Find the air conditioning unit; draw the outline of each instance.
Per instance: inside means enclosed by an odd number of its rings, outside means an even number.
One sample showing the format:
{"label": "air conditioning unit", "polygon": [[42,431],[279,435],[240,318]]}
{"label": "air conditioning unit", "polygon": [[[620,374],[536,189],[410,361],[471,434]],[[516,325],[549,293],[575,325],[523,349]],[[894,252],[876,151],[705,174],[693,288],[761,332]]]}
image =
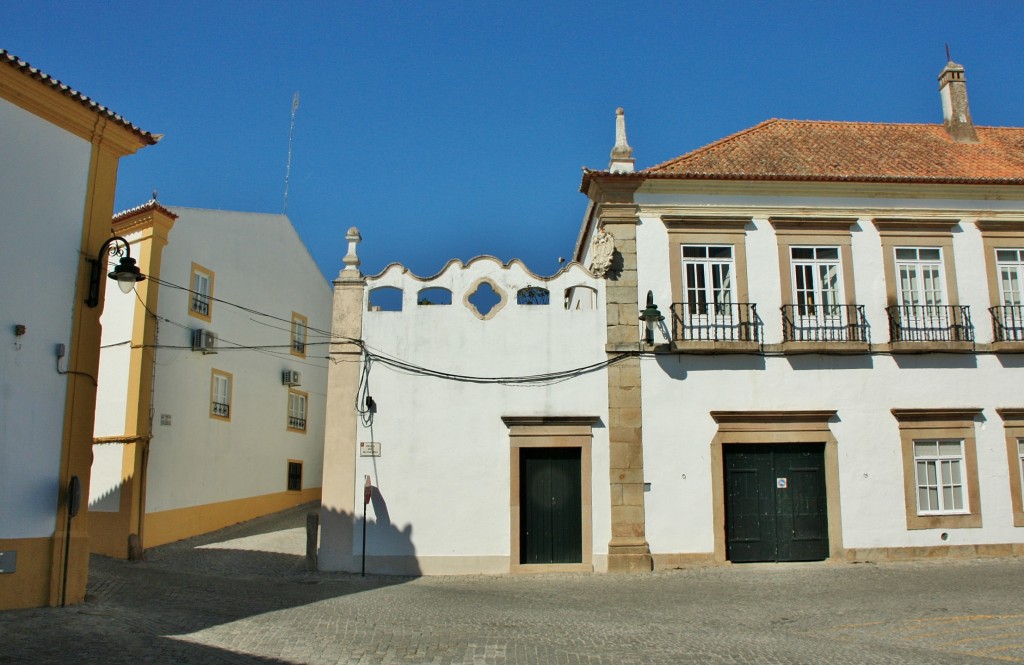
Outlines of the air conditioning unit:
{"label": "air conditioning unit", "polygon": [[300,385],[301,377],[300,372],[292,370],[286,370],[282,372],[282,384],[289,386],[296,386]]}
{"label": "air conditioning unit", "polygon": [[200,351],[206,354],[217,353],[218,335],[213,331],[201,329],[194,329],[192,332],[192,347],[193,351]]}

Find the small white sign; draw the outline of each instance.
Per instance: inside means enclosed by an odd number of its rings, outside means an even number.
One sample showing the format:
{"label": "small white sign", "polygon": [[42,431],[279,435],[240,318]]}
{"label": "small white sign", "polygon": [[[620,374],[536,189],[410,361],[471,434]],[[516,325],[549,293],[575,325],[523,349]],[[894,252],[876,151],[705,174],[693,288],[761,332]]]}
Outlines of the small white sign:
{"label": "small white sign", "polygon": [[777,478],[777,488],[782,489],[786,489],[788,485],[788,479],[786,478]]}
{"label": "small white sign", "polygon": [[360,457],[381,457],[381,442],[360,442]]}

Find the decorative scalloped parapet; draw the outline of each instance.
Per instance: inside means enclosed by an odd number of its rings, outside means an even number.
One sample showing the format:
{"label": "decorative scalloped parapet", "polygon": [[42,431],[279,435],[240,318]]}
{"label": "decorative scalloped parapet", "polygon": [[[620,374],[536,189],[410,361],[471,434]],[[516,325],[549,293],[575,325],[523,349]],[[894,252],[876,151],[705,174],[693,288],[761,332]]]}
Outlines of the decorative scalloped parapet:
{"label": "decorative scalloped parapet", "polygon": [[[420,277],[398,263],[387,266],[381,273],[366,278],[367,294],[366,309],[370,309],[370,292],[385,287],[402,290],[401,311],[430,310],[433,317],[438,312],[457,310],[468,313],[482,321],[515,312],[534,317],[538,311],[597,310],[603,306],[604,281],[577,263],[568,264],[553,276],[543,277],[530,270],[520,260],[515,259],[506,264],[491,256],[479,256],[463,264],[458,258],[448,262],[441,271],[431,277]],[[451,306],[418,300],[417,294],[426,289],[445,289],[451,292]],[[482,287],[484,291],[492,290],[494,294],[487,294],[492,301],[482,307],[475,296]],[[549,297],[543,297],[545,289]]]}

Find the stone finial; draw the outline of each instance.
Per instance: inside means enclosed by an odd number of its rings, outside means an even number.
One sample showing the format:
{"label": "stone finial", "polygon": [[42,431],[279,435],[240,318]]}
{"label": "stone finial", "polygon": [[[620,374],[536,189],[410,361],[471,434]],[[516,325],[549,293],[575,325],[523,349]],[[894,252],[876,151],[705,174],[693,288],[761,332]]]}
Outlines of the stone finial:
{"label": "stone finial", "polygon": [[978,139],[969,110],[963,66],[950,60],[946,65],[938,77],[944,118],[944,125],[949,135],[955,141],[960,142],[977,143]]}
{"label": "stone finial", "polygon": [[635,160],[632,157],[632,149],[627,142],[624,109],[620,107],[616,111],[616,137],[615,144],[611,152],[611,158],[609,170],[614,173],[632,173],[634,170],[634,164]]}
{"label": "stone finial", "polygon": [[345,237],[348,243],[347,253],[343,258],[344,267],[338,278],[361,278],[362,276],[359,267],[361,263],[358,257],[356,247],[361,240],[361,236],[357,227],[352,226],[348,231]]}

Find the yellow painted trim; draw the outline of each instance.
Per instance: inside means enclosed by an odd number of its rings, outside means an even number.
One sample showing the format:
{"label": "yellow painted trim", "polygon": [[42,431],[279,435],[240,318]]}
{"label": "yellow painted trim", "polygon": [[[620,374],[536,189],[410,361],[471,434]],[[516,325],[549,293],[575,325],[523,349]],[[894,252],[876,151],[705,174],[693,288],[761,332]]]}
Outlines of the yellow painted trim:
{"label": "yellow painted trim", "polygon": [[[308,429],[309,417],[309,401],[307,392],[297,390],[293,388],[289,388],[288,392],[289,398],[286,402],[286,430],[302,434],[306,434]],[[290,411],[290,397],[293,393],[304,398],[305,407],[303,417],[307,425],[307,428],[295,428],[290,425],[291,414]]]}
{"label": "yellow painted trim", "polygon": [[177,217],[161,209],[147,209],[121,219],[113,225],[114,234],[132,234],[131,244],[140,270],[150,278],[137,284],[135,288],[140,303],[135,304],[131,336],[133,347],[130,355],[124,437],[117,440],[125,443],[122,459],[122,481],[118,513],[96,512],[90,514],[91,551],[123,559],[129,555],[128,538],[133,533],[143,537],[149,443],[152,436],[150,414],[152,403],[156,333],[157,322],[150,313],[159,311],[159,279],[161,275],[162,253]]}
{"label": "yellow painted trim", "polygon": [[[216,369],[211,369],[210,390],[210,402],[209,417],[212,419],[230,422],[234,410],[233,397],[233,374],[228,372]],[[228,416],[222,416],[214,414],[213,409],[215,394],[215,377],[219,376],[226,378],[228,383]]]}
{"label": "yellow painted trim", "polygon": [[[291,354],[301,358],[306,358],[306,346],[308,343],[308,318],[298,313],[293,311],[292,316],[290,350]],[[300,351],[296,349],[297,335],[296,336],[297,327],[296,323],[301,323],[304,332],[302,342],[304,348]]]}
{"label": "yellow painted trim", "polygon": [[101,148],[115,158],[131,154],[156,141],[150,141],[102,113],[84,106],[81,102],[68,97],[51,87],[12,67],[6,65],[0,68],[0,97],[50,123]]}
{"label": "yellow painted trim", "polygon": [[[192,262],[190,276],[188,285],[189,289],[186,306],[188,315],[206,322],[211,322],[214,303],[214,291],[215,273],[207,268],[197,263]],[[207,295],[207,312],[205,315],[192,309],[192,302],[193,296],[196,292],[192,290],[195,282],[195,276],[197,272],[201,272],[209,278],[209,291]]]}
{"label": "yellow painted trim", "polygon": [[17,572],[0,575],[0,610],[6,610],[44,606],[49,603],[48,583],[51,566],[51,557],[55,548],[51,538],[33,538],[29,539],[0,539],[0,550],[12,550],[17,552]]}
{"label": "yellow painted trim", "polygon": [[281,492],[246,498],[151,513],[146,515],[146,538],[143,545],[147,548],[154,547],[216,530],[258,517],[270,514],[309,502],[320,501],[322,488],[316,487],[297,492]]}

